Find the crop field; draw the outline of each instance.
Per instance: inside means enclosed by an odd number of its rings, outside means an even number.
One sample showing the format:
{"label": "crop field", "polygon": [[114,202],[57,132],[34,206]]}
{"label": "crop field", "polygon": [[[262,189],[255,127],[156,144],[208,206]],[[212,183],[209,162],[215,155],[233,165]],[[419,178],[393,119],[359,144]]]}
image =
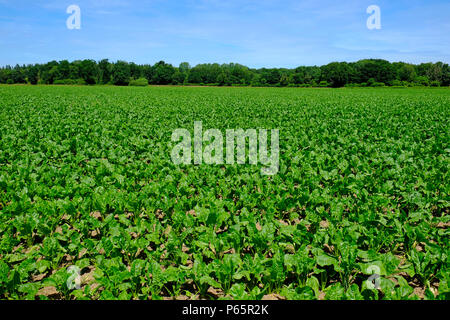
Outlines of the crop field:
{"label": "crop field", "polygon": [[[450,299],[449,237],[450,89],[438,89],[339,89],[148,87],[0,86],[0,299],[371,299]],[[172,132],[179,127],[194,132],[194,121],[201,121],[204,129],[279,129],[280,159],[277,175],[263,176],[260,164],[176,165],[171,160]]]}

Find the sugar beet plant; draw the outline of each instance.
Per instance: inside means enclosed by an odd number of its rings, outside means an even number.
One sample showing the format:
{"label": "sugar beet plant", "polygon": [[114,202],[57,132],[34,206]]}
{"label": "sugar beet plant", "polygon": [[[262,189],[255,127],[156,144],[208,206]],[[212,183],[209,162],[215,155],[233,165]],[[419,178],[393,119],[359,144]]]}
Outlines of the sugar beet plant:
{"label": "sugar beet plant", "polygon": [[[449,165],[450,91],[446,89],[361,89],[179,88],[46,87],[4,87],[0,88],[0,299],[417,299],[449,299]],[[262,176],[258,165],[174,165],[171,160],[171,132],[177,128],[186,128],[192,132],[194,121],[202,121],[204,128],[231,129],[280,129],[280,170],[275,176]],[[368,280],[374,272],[380,276],[375,287]],[[79,286],[69,286],[77,276]]]}

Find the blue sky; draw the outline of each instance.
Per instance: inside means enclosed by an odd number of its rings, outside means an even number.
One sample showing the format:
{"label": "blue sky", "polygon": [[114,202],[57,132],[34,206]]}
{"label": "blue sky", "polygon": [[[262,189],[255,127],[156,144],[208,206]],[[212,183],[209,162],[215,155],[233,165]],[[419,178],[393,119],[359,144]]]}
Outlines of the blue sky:
{"label": "blue sky", "polygon": [[[415,63],[443,61],[450,64],[450,0],[368,0],[317,0],[313,1],[227,0],[69,0],[0,0],[0,65],[46,62],[53,60],[72,60],[88,58],[133,61],[137,63],[154,63],[162,59],[177,66],[180,62],[187,61],[194,65],[207,62],[237,62],[252,67],[295,67],[301,65],[322,65],[334,61],[355,61],[365,58],[378,58]],[[81,30],[70,30],[66,28],[67,7],[74,4],[81,8]],[[369,15],[365,12],[369,5],[378,5],[381,9],[381,30],[370,30],[365,26]]]}

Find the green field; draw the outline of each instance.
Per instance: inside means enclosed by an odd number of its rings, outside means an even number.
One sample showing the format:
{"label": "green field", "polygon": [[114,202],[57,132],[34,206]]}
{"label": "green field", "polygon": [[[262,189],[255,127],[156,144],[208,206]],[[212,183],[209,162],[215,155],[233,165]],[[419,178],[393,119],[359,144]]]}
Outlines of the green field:
{"label": "green field", "polygon": [[[449,241],[450,89],[312,89],[284,88],[102,87],[0,86],[0,299],[268,299],[450,299]],[[174,165],[171,160],[171,134],[176,127],[193,131],[194,121],[202,121],[204,128],[233,129],[237,128],[280,129],[280,167],[277,175],[262,176],[258,165]],[[67,285],[73,275],[69,269],[72,265],[81,269],[81,289],[70,290]],[[372,289],[367,281],[373,272],[380,274],[379,288]]]}

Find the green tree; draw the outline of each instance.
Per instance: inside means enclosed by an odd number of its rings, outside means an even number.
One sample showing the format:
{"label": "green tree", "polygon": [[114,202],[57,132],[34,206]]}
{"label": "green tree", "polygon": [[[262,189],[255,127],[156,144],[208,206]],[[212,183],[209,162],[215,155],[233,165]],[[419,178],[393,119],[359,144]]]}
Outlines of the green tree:
{"label": "green tree", "polygon": [[13,83],[20,84],[26,83],[26,76],[23,69],[18,65],[16,65],[12,71],[11,74],[11,78]]}
{"label": "green tree", "polygon": [[94,60],[83,60],[80,65],[80,75],[83,80],[89,85],[96,84],[98,80],[99,72],[97,64]]}
{"label": "green tree", "polygon": [[443,67],[442,71],[441,84],[443,86],[449,86],[450,84],[450,66],[448,64],[444,64]]}
{"label": "green tree", "polygon": [[417,85],[424,86],[429,86],[430,82],[429,78],[426,76],[420,76],[416,77],[415,81],[414,81]]}
{"label": "green tree", "polygon": [[186,78],[186,74],[181,72],[179,71],[181,70],[176,70],[172,77],[172,84],[179,85],[184,83]]}
{"label": "green tree", "polygon": [[112,78],[113,84],[117,85],[122,86],[128,85],[130,81],[130,76],[131,76],[129,64],[127,62],[121,61],[117,61],[113,66],[112,74]]}
{"label": "green tree", "polygon": [[108,59],[103,59],[98,63],[99,73],[99,83],[103,84],[107,84],[111,81],[112,67],[112,66]]}
{"label": "green tree", "polygon": [[254,74],[251,81],[250,85],[254,87],[264,86],[263,85],[261,82],[261,75],[257,74]]}
{"label": "green tree", "polygon": [[289,83],[289,75],[285,73],[283,74],[282,75],[280,79],[280,85],[284,87],[288,85]]}
{"label": "green tree", "polygon": [[145,65],[141,66],[142,73],[143,77],[144,77],[150,82],[151,82],[153,75],[153,67],[150,65]]}
{"label": "green tree", "polygon": [[70,77],[70,65],[69,61],[65,60],[61,61],[60,60],[58,67],[59,71],[60,79],[69,79]]}
{"label": "green tree", "polygon": [[8,70],[8,67],[5,67],[0,69],[0,84],[6,84],[8,81],[10,74],[10,70]]}
{"label": "green tree", "polygon": [[336,87],[341,87],[348,83],[350,78],[350,66],[344,62],[340,63],[338,62],[334,62],[322,67],[322,80],[324,80],[331,84],[331,86]]}
{"label": "green tree", "polygon": [[409,64],[405,63],[401,63],[397,65],[399,66],[397,70],[397,79],[401,81],[404,81],[413,82],[416,76],[416,73],[414,65]]}
{"label": "green tree", "polygon": [[131,78],[136,79],[142,77],[142,69],[137,64],[133,63],[129,63],[130,69],[130,74]]}
{"label": "green tree", "polygon": [[180,63],[179,67],[179,71],[184,74],[186,74],[190,71],[191,67],[189,63],[187,62],[184,62]]}
{"label": "green tree", "polygon": [[396,77],[396,73],[394,68],[391,63],[385,60],[377,59],[372,59],[368,60],[361,60],[351,65],[354,69],[352,77],[351,82],[356,83],[366,83],[370,78],[374,78],[376,82],[391,83]]}
{"label": "green tree", "polygon": [[164,62],[165,61],[160,61],[153,66],[153,74],[151,79],[151,83],[154,84],[164,85],[169,84],[172,82],[172,77],[175,72],[175,68],[171,65]]}
{"label": "green tree", "polygon": [[39,69],[37,65],[30,65],[27,69],[26,76],[30,84],[35,85],[38,83],[39,77]]}

